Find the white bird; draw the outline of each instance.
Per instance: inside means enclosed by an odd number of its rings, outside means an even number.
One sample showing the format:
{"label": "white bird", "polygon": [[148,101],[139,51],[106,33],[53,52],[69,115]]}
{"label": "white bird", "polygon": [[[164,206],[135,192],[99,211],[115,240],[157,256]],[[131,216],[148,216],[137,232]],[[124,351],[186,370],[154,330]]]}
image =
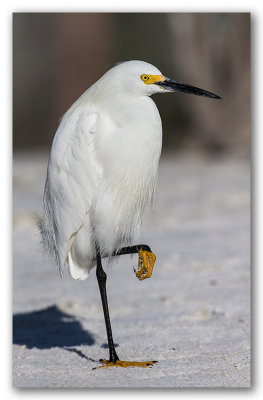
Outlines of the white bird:
{"label": "white bird", "polygon": [[127,362],[119,360],[113,342],[106,293],[106,275],[102,268],[101,258],[132,253],[139,253],[137,277],[142,280],[151,276],[155,257],[148,245],[136,245],[140,233],[143,217],[150,210],[156,186],[158,166],[162,143],[162,125],[158,110],[150,96],[156,93],[179,91],[214,98],[221,98],[210,92],[166,78],[155,66],[142,61],[128,61],[117,65],[108,71],[81,96],[64,115],[54,138],[48,164],[47,175],[44,193],[44,214],[40,224],[44,247],[62,271],[63,265],[68,264],[70,274],[75,279],[86,280],[92,267],[97,266],[96,273],[100,289],[109,345],[109,360],[103,360],[103,366],[139,366],[144,367],[153,365],[155,361],[143,362]]}

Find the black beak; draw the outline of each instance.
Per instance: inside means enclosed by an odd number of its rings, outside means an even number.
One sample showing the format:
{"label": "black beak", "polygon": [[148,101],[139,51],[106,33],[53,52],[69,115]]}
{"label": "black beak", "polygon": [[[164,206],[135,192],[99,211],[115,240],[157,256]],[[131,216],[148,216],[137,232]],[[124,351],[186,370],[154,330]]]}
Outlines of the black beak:
{"label": "black beak", "polygon": [[174,92],[174,91],[187,93],[192,94],[199,96],[207,97],[217,99],[221,99],[221,97],[211,92],[192,86],[191,85],[176,81],[165,78],[165,81],[155,82],[155,84],[161,87],[162,87],[168,91]]}

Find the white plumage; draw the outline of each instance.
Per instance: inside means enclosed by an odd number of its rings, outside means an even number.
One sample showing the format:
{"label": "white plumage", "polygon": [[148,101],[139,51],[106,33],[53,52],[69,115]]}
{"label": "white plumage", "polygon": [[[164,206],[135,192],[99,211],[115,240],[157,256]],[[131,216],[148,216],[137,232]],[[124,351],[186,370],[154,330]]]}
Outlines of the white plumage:
{"label": "white plumage", "polygon": [[139,236],[143,217],[151,206],[156,185],[158,164],[161,150],[162,136],[161,120],[156,106],[149,96],[155,93],[178,91],[216,99],[220,97],[208,91],[164,77],[156,67],[143,61],[128,61],[115,66],[106,73],[80,97],[64,115],[54,138],[48,166],[44,195],[44,215],[40,225],[45,248],[62,270],[64,264],[68,263],[71,276],[75,279],[85,279],[96,262],[95,242],[101,257],[110,257],[114,251],[124,246],[135,244]]}
{"label": "white plumage", "polygon": [[150,209],[156,184],[158,164],[161,150],[162,136],[161,120],[156,106],[149,96],[154,93],[166,91],[163,87],[153,84],[147,84],[141,79],[143,73],[152,76],[162,76],[160,71],[150,64],[140,61],[129,61],[115,66],[110,70],[81,96],[64,115],[55,136],[50,155],[44,194],[44,214],[41,224],[42,237],[46,249],[61,269],[67,262],[71,276],[75,279],[85,279],[96,262],[95,240],[99,246],[102,257],[110,256],[119,247],[135,244],[139,237],[143,215]]}

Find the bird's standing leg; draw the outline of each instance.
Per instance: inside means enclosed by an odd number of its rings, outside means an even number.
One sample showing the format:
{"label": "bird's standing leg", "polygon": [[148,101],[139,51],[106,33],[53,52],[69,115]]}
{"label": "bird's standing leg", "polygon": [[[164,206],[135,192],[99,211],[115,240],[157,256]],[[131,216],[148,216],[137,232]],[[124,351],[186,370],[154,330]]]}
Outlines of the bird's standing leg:
{"label": "bird's standing leg", "polygon": [[108,306],[106,290],[106,282],[107,276],[102,267],[101,256],[97,247],[97,265],[96,274],[100,291],[104,315],[107,334],[109,349],[109,360],[101,360],[103,365],[97,368],[118,367],[149,367],[154,365],[158,361],[147,361],[143,362],[131,361],[123,361],[119,360],[118,356],[115,349],[112,333],[109,313]]}
{"label": "bird's standing leg", "polygon": [[140,244],[141,245],[137,245],[125,247],[115,251],[115,252],[112,254],[116,256],[120,255],[138,253],[139,257],[138,263],[138,267],[137,272],[135,269],[136,276],[139,280],[143,280],[151,277],[156,257],[152,251],[151,251],[150,247],[146,245]]}
{"label": "bird's standing leg", "polygon": [[110,320],[107,297],[106,288],[106,282],[107,276],[102,267],[101,258],[99,251],[97,249],[97,265],[96,274],[100,291],[105,321],[107,335],[109,348],[109,362],[115,363],[119,359],[116,352],[113,340]]}

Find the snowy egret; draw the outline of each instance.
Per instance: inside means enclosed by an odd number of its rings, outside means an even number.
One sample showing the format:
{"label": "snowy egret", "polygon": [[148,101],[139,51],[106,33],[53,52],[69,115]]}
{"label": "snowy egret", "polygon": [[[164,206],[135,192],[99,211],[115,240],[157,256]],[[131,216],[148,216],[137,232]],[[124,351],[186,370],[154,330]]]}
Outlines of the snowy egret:
{"label": "snowy egret", "polygon": [[217,99],[221,98],[210,92],[167,78],[154,66],[142,61],[128,61],[115,66],[107,72],[82,95],[64,115],[54,138],[49,160],[43,200],[44,206],[44,214],[40,226],[44,246],[61,270],[66,263],[73,279],[86,279],[91,269],[96,266],[96,274],[101,296],[109,348],[109,360],[101,360],[104,367],[116,366],[125,367],[134,366],[145,367],[154,365],[155,361],[135,362],[120,361],[117,355],[113,340],[106,294],[106,275],[102,267],[101,259],[126,254],[138,253],[139,260],[136,275],[140,281],[151,276],[156,257],[148,245],[136,245],[145,213],[150,210],[156,186],[157,172],[162,142],[162,130],[161,121],[157,107],[150,97],[152,94],[176,91]]}

